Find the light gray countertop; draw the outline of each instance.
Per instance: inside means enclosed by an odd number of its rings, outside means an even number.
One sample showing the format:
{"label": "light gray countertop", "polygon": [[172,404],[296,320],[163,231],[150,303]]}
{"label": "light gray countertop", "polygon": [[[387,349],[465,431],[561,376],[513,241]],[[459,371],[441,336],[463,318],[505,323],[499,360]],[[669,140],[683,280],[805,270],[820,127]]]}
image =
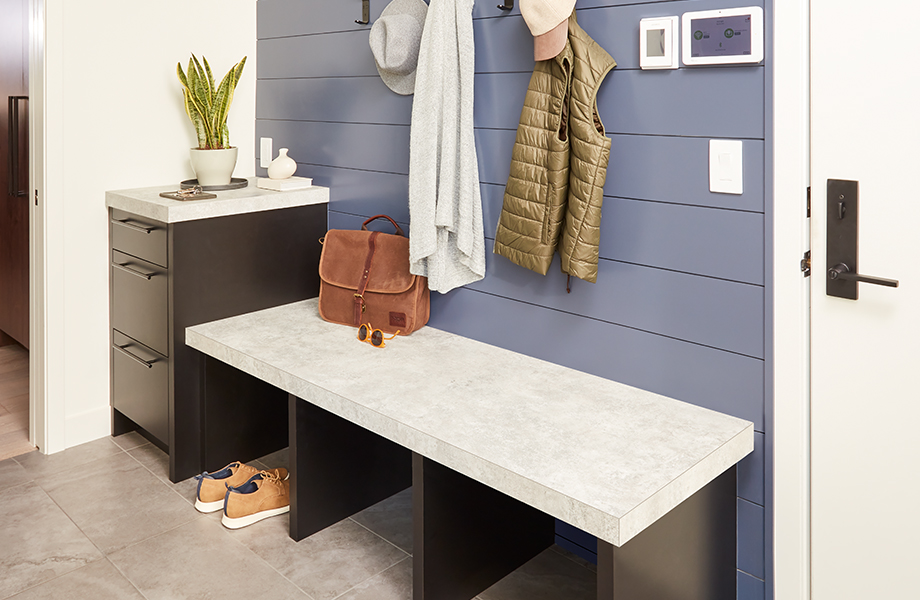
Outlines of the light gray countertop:
{"label": "light gray countertop", "polygon": [[326,203],[329,199],[329,188],[315,186],[300,190],[279,192],[256,187],[256,178],[250,178],[248,187],[241,189],[215,192],[218,198],[201,200],[179,201],[158,196],[162,192],[171,192],[179,190],[179,184],[144,188],[110,191],[106,192],[106,207],[119,209],[165,223],[171,223],[315,204]]}
{"label": "light gray countertop", "polygon": [[381,350],[356,340],[356,329],[322,321],[314,299],[187,328],[186,344],[197,349],[615,545],[620,546],[753,451],[753,423],[425,326],[408,337],[396,337]]}

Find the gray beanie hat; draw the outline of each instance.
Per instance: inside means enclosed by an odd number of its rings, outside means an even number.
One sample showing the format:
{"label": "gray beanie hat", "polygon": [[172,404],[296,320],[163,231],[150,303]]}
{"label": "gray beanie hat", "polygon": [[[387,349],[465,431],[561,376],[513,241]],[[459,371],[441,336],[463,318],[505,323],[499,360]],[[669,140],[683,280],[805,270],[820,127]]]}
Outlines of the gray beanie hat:
{"label": "gray beanie hat", "polygon": [[376,63],[377,69],[383,81],[392,91],[402,95],[411,95],[414,91],[416,72],[420,43],[428,7],[423,0],[393,0],[383,11],[370,30],[369,43]]}

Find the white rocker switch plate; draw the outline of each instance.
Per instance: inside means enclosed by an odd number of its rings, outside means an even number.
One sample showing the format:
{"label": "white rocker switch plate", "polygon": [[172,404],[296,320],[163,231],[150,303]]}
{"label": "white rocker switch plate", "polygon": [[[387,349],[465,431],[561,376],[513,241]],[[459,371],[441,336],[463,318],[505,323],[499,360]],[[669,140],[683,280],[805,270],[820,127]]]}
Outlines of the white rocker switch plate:
{"label": "white rocker switch plate", "polygon": [[709,163],[710,185],[710,191],[714,193],[743,194],[743,158],[742,153],[743,143],[739,140],[710,140]]}

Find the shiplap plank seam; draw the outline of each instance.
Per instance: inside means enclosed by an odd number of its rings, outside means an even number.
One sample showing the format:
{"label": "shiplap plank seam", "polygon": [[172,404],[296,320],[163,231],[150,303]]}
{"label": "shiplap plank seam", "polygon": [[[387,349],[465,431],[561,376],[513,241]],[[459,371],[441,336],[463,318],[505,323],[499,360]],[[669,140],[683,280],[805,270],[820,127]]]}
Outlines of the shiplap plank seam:
{"label": "shiplap plank seam", "polygon": [[[676,341],[707,349],[758,361],[764,362],[763,358],[753,356],[743,353],[722,348],[715,346],[660,333],[621,323],[578,313],[525,300],[472,288],[464,288],[470,291],[493,297],[520,303],[555,312],[610,325],[662,338]],[[365,218],[359,215],[350,215]]]}
{"label": "shiplap plank seam", "polygon": [[[713,280],[740,285],[764,289],[764,285],[704,274],[647,264],[604,257],[599,257],[599,260],[644,268]],[[358,214],[340,210],[330,209],[330,212],[366,220],[370,215]],[[725,351],[760,360],[764,360],[761,358],[704,344],[696,344],[703,346]],[[660,335],[653,332],[601,319],[594,319],[604,322],[623,326],[653,334]],[[513,299],[499,294],[477,290],[472,290],[504,298]],[[662,337],[695,343],[689,340],[666,335]],[[489,242],[494,243],[494,237],[487,234],[483,238]],[[396,218],[397,223],[408,227],[410,223]],[[581,316],[585,316],[575,312],[559,310],[561,312]],[[554,310],[558,309],[534,303],[528,303]]]}
{"label": "shiplap plank seam", "polygon": [[[697,204],[687,204],[664,200],[612,195],[604,194],[604,199],[618,199],[679,207],[685,207],[709,210],[750,214],[763,215],[765,211],[757,211],[727,207],[720,207]],[[359,172],[375,173],[407,177],[407,174],[397,172],[368,169],[356,167],[328,165],[315,163],[301,162],[297,161],[298,166],[338,169]],[[480,186],[491,186],[504,188],[505,184],[494,183],[490,182],[480,182]],[[351,214],[357,216],[361,216],[354,213],[349,213],[342,211],[337,211],[343,214]],[[325,121],[317,121],[325,123]]]}
{"label": "shiplap plank seam", "polygon": [[[736,136],[718,136],[696,135],[668,134],[621,132],[609,130],[605,134],[611,135],[647,138],[694,139],[713,139],[713,138],[755,142],[764,142],[763,138]],[[283,123],[287,122],[294,123],[316,123],[327,124],[383,126],[409,128],[411,124],[380,122],[371,122],[309,119],[273,118],[259,117],[256,121]],[[511,128],[475,126],[474,131],[494,131],[515,132],[518,128]],[[336,167],[340,168],[350,168],[348,167]]]}

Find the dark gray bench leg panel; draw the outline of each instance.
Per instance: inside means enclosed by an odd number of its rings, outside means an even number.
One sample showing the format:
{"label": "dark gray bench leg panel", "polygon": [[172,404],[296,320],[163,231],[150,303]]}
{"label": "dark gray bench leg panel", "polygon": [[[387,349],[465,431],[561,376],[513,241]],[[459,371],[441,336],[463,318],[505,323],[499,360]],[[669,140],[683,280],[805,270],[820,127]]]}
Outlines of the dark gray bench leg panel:
{"label": "dark gray bench leg panel", "polygon": [[201,460],[204,469],[213,472],[234,461],[250,461],[287,447],[288,418],[286,393],[266,382],[210,356],[201,354],[203,373],[201,379],[203,383],[202,402]]}
{"label": "dark gray bench leg panel", "polygon": [[733,467],[619,548],[598,539],[598,600],[735,600],[736,593],[736,467]]}
{"label": "dark gray bench leg panel", "polygon": [[399,492],[412,485],[411,452],[405,448],[299,398],[289,395],[289,456],[291,479],[290,537],[298,541]]}
{"label": "dark gray bench leg panel", "polygon": [[553,544],[554,536],[554,519],[540,511],[424,457],[413,453],[413,519],[414,523],[413,600],[469,600]]}

